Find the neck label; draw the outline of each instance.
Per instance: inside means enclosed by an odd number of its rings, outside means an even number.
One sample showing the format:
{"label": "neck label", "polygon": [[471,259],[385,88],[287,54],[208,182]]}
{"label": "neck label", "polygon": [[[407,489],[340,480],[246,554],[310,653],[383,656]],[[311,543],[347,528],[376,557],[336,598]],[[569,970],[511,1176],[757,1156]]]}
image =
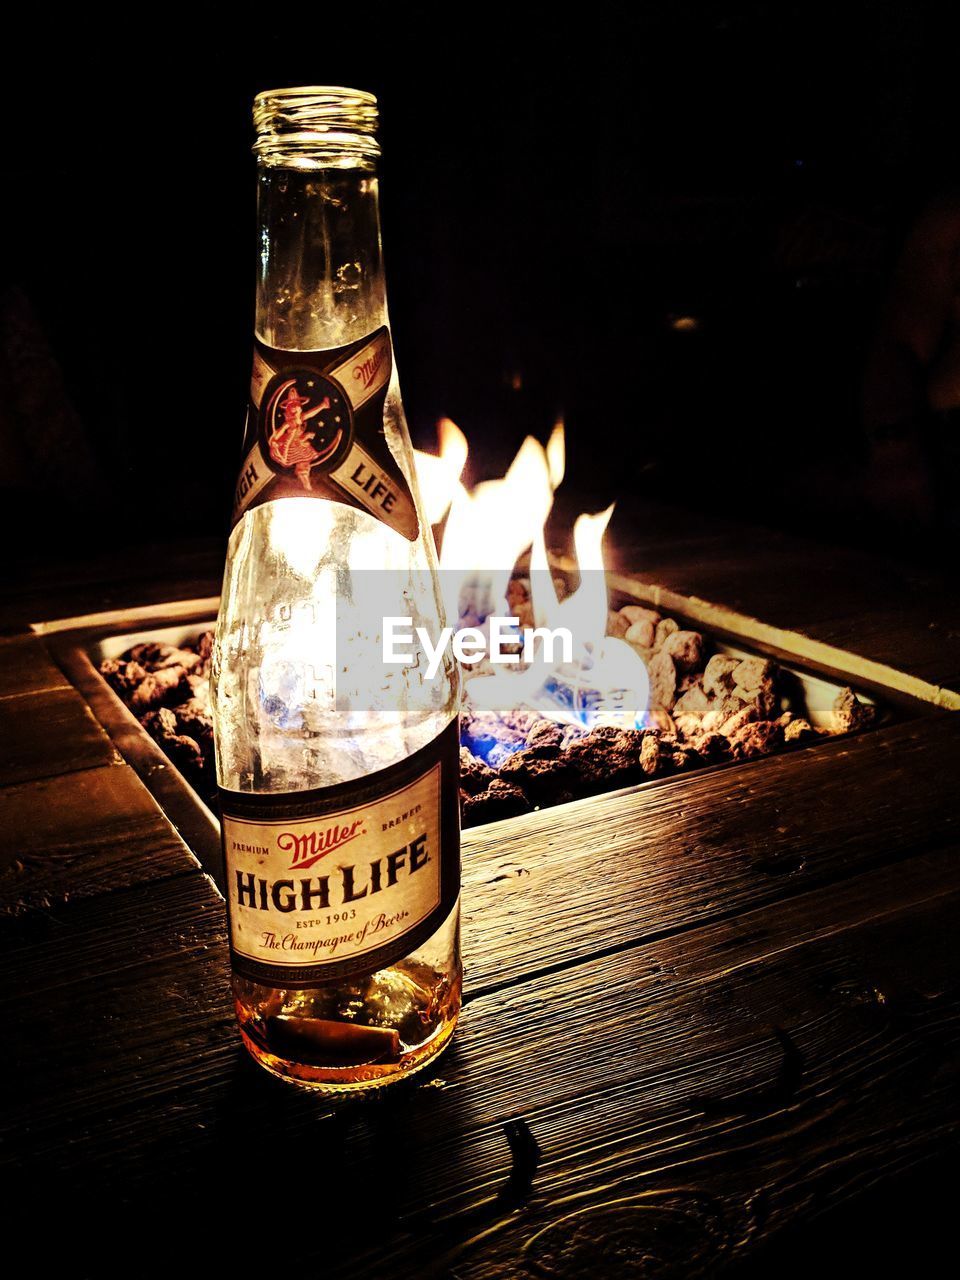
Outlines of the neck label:
{"label": "neck label", "polygon": [[338,501],[365,510],[411,541],[419,536],[419,524],[410,486],[386,442],[384,408],[393,366],[390,332],[384,325],[369,336],[345,347],[315,351],[288,351],[272,348],[255,338],[250,402],[232,520],[234,526],[247,510],[262,503],[285,497],[305,496]]}

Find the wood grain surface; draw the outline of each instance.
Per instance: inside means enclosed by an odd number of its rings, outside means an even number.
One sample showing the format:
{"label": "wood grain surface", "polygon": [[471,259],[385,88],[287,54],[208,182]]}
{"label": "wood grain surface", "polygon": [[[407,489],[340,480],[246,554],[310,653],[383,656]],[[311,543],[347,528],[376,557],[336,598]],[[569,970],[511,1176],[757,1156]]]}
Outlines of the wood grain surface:
{"label": "wood grain surface", "polygon": [[[3,1096],[18,1092],[17,1120],[5,1126],[4,1148],[17,1167],[18,1199],[70,1182],[72,1209],[88,1216],[91,1229],[109,1213],[159,1213],[166,1227],[158,1248],[195,1254],[195,1225],[173,1209],[199,1186],[206,1212],[223,1221],[237,1189],[231,1170],[283,1169],[284,1185],[305,1185],[330,1169],[310,1207],[311,1230],[285,1246],[284,1256],[323,1262],[324,1274],[500,1276],[525,1272],[528,1262],[559,1276],[643,1274],[643,1259],[663,1248],[664,1213],[674,1224],[662,1275],[714,1274],[821,1202],[834,1203],[938,1151],[960,1124],[960,1007],[952,933],[960,924],[955,845],[915,859],[907,884],[895,865],[678,936],[657,940],[469,1002],[456,1041],[431,1077],[369,1103],[337,1108],[271,1080],[248,1063],[233,1033],[226,990],[220,903],[202,900],[190,878],[167,881],[152,891],[131,890],[17,923],[7,937],[7,964],[32,975],[32,991],[0,1001],[1,1014],[35,1064],[29,1079],[8,1078]],[[277,1246],[267,1234],[232,1239],[215,1231],[210,1254],[264,1264]],[[511,1152],[507,1126],[520,1123],[529,1145]],[[76,1264],[96,1262],[71,1239]],[[366,1227],[372,1201],[377,1230]]]}
{"label": "wood grain surface", "polygon": [[120,756],[80,695],[73,688],[55,688],[0,699],[0,779],[7,785],[120,762]]}
{"label": "wood grain surface", "polygon": [[0,640],[0,698],[36,692],[48,689],[68,687],[68,682],[60,670],[51,660],[42,641],[35,635]]}
{"label": "wood grain surface", "polygon": [[[960,817],[960,717],[945,711],[779,757],[668,780],[464,833],[465,1011],[454,1044],[431,1072],[371,1100],[334,1105],[274,1080],[250,1062],[237,1037],[230,999],[223,904],[183,843],[28,627],[44,620],[216,594],[222,551],[189,546],[150,560],[120,553],[95,565],[43,573],[0,601],[0,834],[1,1175],[8,1220],[47,1268],[92,1277],[286,1269],[295,1263],[327,1277],[556,1278],[793,1277],[845,1255],[853,1275],[936,1274],[932,1250],[950,1240],[953,1212],[930,1216],[956,1165],[960,1119]],[[950,689],[960,689],[960,606],[937,575],[649,507],[613,528],[622,566],[667,590],[698,596]],[[817,1223],[860,1232],[854,1252],[829,1251]],[[881,1204],[887,1235],[867,1238]]]}
{"label": "wood grain surface", "polygon": [[940,846],[960,831],[956,792],[960,769],[960,719],[947,712],[852,738],[824,742],[802,751],[688,777],[682,776],[464,832],[463,858],[465,886],[464,947],[471,989],[497,988],[621,945],[738,912]]}
{"label": "wood grain surface", "polygon": [[132,769],[124,765],[88,769],[0,789],[0,917],[16,915],[166,877],[196,868],[195,860]]}

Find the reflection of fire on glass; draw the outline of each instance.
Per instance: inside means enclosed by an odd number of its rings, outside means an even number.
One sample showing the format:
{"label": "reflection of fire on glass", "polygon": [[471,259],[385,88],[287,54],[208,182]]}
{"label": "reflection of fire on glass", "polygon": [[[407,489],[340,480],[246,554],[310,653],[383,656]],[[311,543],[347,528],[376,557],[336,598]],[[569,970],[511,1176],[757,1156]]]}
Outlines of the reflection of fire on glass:
{"label": "reflection of fire on glass", "polygon": [[282,414],[282,420],[274,427],[269,439],[269,452],[275,462],[285,468],[293,468],[298,479],[306,491],[312,491],[310,476],[311,469],[331,457],[341,443],[342,428],[336,427],[328,442],[323,440],[332,425],[320,421],[308,427],[309,420],[331,409],[331,400],[327,395],[315,406],[309,409],[310,397],[299,395],[295,379],[290,379],[281,386],[274,397],[274,404]]}

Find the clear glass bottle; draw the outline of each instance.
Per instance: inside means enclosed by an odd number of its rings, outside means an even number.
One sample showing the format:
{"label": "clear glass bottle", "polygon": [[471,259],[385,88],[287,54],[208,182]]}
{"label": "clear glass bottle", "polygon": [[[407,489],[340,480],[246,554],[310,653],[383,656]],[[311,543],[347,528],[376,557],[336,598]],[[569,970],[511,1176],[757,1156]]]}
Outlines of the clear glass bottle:
{"label": "clear glass bottle", "polygon": [[367,1089],[407,1075],[426,1064],[450,1039],[460,1009],[458,751],[459,673],[449,654],[435,679],[424,679],[422,663],[385,667],[378,622],[388,615],[409,617],[436,638],[444,619],[431,530],[423,517],[390,338],[380,239],[375,97],[349,89],[309,87],[261,93],[254,104],[258,166],[259,262],[252,394],[211,670],[236,1010],[244,1041],[255,1058],[276,1075],[331,1092]]}

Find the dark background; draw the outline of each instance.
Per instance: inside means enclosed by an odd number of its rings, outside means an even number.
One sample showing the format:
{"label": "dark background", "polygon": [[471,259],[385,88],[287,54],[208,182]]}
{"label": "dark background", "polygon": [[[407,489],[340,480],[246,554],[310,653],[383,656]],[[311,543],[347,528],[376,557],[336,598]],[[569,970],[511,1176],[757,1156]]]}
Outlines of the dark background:
{"label": "dark background", "polygon": [[866,448],[860,409],[864,363],[905,233],[925,202],[954,184],[960,120],[955,67],[958,33],[944,6],[895,0],[843,4],[583,5],[563,19],[552,6],[212,6],[47,8],[16,41],[7,39],[3,91],[3,257],[0,269],[0,479],[7,563],[224,532],[240,444],[251,349],[255,213],[250,104],[255,91],[292,83],[343,83],[374,90],[381,102],[383,224],[394,338],[414,442],[430,448],[438,416],[453,416],[473,444],[472,479],[501,470],[527,431],[545,439],[558,411],[568,424],[567,492],[594,506],[616,497],[625,508],[651,497],[831,540],[889,547],[924,558],[943,554],[941,531],[891,526],[862,496]]}

